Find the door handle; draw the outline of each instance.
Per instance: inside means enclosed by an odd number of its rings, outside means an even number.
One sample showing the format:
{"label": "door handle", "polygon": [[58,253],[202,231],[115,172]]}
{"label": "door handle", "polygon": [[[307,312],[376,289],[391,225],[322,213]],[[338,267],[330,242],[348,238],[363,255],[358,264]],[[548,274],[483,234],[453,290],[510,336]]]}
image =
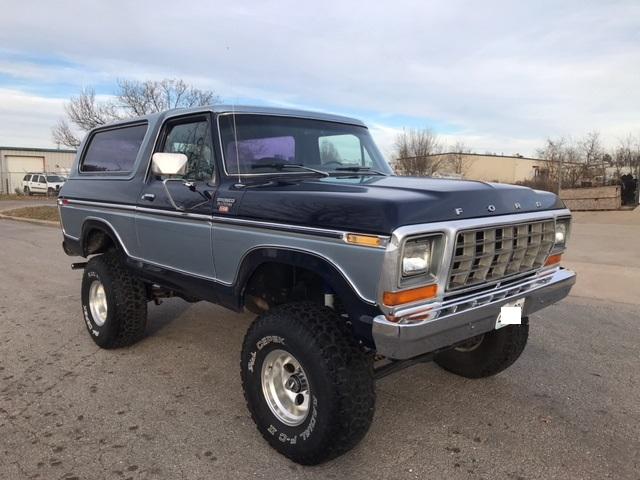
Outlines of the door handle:
{"label": "door handle", "polygon": [[155,195],[151,193],[146,193],[141,196],[142,200],[150,201],[154,201],[155,197]]}

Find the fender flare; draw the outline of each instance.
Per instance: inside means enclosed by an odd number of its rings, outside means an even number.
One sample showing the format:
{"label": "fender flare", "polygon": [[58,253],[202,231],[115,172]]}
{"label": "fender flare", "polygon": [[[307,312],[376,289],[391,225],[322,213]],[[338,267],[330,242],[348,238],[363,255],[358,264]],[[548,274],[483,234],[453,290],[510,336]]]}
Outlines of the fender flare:
{"label": "fender flare", "polygon": [[128,255],[128,253],[121,242],[119,237],[111,225],[107,222],[102,220],[90,218],[83,222],[80,238],[80,243],[82,252],[82,256],[86,257],[88,255],[87,250],[87,241],[89,233],[94,230],[99,230],[106,234],[118,249]]}

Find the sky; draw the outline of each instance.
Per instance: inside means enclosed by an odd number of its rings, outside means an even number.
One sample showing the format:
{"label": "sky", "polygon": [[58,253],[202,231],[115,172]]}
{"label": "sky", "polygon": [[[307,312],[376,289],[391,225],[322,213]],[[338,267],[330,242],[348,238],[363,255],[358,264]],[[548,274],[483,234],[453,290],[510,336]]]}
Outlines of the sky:
{"label": "sky", "polygon": [[640,1],[402,1],[243,1],[77,1],[3,0],[0,34],[0,145],[52,147],[51,128],[64,114],[65,101],[84,87],[93,87],[98,95],[106,97],[114,93],[117,79],[181,78],[201,88],[212,89],[227,103],[285,106],[351,115],[365,120],[383,151],[389,154],[396,136],[404,128],[432,128],[447,145],[460,141],[475,152],[533,155],[547,137],[570,136],[576,138],[596,129],[609,147],[628,134],[640,135]]}

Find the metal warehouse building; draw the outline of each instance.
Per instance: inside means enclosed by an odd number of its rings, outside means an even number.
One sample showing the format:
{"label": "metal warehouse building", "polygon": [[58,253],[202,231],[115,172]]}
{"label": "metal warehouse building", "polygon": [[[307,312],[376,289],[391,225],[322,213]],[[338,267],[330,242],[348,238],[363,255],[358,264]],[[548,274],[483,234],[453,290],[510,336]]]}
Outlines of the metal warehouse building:
{"label": "metal warehouse building", "polygon": [[14,193],[16,188],[22,189],[22,180],[25,174],[29,172],[39,172],[54,173],[66,176],[69,172],[76,154],[76,150],[68,150],[33,148],[5,147],[0,146],[0,193]]}

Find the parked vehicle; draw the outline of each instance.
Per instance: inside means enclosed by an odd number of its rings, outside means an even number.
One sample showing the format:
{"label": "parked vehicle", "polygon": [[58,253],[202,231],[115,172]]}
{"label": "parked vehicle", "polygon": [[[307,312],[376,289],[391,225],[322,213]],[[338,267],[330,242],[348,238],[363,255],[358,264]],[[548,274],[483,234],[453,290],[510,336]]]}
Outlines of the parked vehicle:
{"label": "parked vehicle", "polygon": [[81,145],[74,167],[58,198],[66,254],[91,258],[73,266],[84,269],[81,290],[83,319],[94,342],[105,349],[131,345],[144,337],[148,302],[176,295],[188,301],[206,300],[236,311],[248,310],[259,315],[245,336],[241,354],[241,376],[247,406],[262,436],[278,451],[301,464],[316,464],[338,456],[355,446],[368,431],[374,412],[376,379],[418,362],[433,360],[445,370],[472,379],[498,374],[518,359],[527,344],[530,315],[568,295],[576,274],[559,266],[571,228],[570,213],[556,195],[523,187],[470,181],[395,176],[375,145],[365,125],[356,119],[316,113],[266,108],[219,106],[173,110],[93,129]]}
{"label": "parked vehicle", "polygon": [[57,195],[65,181],[65,178],[57,174],[37,173],[28,173],[23,178],[23,192],[27,195],[32,195],[36,193],[44,194],[48,196]]}

